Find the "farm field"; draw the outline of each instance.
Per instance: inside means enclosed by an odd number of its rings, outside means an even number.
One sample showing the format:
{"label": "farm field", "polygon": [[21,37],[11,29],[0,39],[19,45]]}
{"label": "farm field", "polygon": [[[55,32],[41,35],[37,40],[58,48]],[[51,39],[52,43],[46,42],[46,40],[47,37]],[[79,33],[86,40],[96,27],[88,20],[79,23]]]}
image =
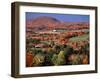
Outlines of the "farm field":
{"label": "farm field", "polygon": [[79,41],[83,41],[89,38],[89,34],[85,34],[80,36],[70,38],[70,41],[75,41],[75,42]]}

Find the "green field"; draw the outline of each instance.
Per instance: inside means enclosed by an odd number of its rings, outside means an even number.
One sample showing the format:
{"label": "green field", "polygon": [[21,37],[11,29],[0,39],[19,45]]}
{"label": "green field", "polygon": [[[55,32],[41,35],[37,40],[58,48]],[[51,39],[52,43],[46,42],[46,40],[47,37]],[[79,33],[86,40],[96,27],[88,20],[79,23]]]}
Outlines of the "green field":
{"label": "green field", "polygon": [[87,40],[89,38],[89,34],[85,34],[80,36],[70,38],[69,40],[74,42]]}

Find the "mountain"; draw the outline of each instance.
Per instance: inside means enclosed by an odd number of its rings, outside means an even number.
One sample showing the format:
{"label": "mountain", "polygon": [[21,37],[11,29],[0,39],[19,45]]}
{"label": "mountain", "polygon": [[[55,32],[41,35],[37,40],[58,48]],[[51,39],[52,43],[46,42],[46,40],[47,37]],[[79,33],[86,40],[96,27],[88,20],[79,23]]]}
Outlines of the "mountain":
{"label": "mountain", "polygon": [[59,24],[61,22],[55,18],[46,16],[40,16],[42,17],[38,17],[32,20],[26,22],[26,26],[27,28],[31,28],[35,30],[35,31],[40,30],[47,30],[53,28]]}

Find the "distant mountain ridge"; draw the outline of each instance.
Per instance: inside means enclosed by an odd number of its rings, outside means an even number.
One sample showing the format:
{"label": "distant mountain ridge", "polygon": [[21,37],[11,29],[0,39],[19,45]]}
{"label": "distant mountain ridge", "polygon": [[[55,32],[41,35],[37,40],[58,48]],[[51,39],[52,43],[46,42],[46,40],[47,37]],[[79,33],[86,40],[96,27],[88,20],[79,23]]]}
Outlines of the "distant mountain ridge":
{"label": "distant mountain ridge", "polygon": [[47,30],[60,29],[74,29],[83,28],[87,28],[88,30],[89,26],[89,23],[87,22],[63,22],[55,18],[47,16],[41,16],[34,19],[30,20],[28,20],[26,21],[26,25],[27,29],[32,29],[34,31],[43,31]]}

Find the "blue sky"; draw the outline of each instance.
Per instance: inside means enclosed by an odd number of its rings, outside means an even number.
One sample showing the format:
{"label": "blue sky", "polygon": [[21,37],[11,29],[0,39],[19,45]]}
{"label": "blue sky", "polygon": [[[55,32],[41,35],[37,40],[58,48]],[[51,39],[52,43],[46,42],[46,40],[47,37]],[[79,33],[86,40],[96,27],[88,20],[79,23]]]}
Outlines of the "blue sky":
{"label": "blue sky", "polygon": [[53,17],[61,21],[68,22],[89,22],[89,15],[83,15],[69,14],[61,14],[47,13],[38,13],[30,12],[26,12],[26,20],[29,20],[34,19],[41,16],[46,16]]}

